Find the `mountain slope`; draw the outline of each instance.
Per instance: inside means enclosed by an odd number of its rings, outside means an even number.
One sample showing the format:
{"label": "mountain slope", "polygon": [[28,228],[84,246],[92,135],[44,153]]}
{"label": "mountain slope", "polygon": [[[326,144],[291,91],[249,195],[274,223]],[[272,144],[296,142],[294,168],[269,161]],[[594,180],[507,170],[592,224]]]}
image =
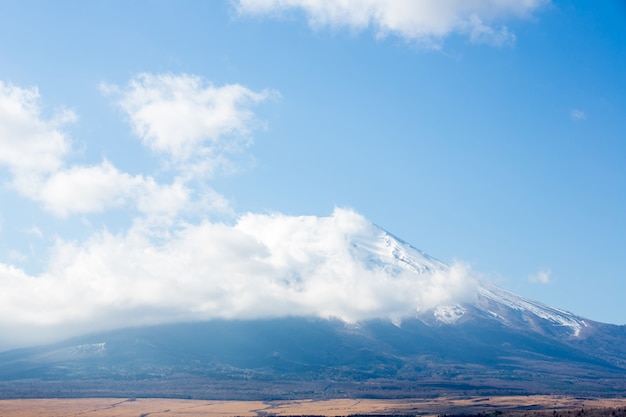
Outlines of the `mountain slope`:
{"label": "mountain slope", "polygon": [[[0,391],[5,396],[70,396],[103,395],[177,396],[201,398],[266,399],[271,398],[359,396],[399,397],[443,393],[554,393],[618,395],[626,392],[626,327],[594,322],[516,295],[487,282],[477,282],[472,293],[452,298],[455,302],[437,304],[396,320],[372,319],[355,322],[311,317],[290,317],[249,320],[217,320],[129,328],[83,336],[55,344],[0,353]],[[448,270],[447,266],[374,226],[369,233],[350,237],[350,254],[366,268],[385,271],[390,280],[408,271],[416,276],[432,276]]]}

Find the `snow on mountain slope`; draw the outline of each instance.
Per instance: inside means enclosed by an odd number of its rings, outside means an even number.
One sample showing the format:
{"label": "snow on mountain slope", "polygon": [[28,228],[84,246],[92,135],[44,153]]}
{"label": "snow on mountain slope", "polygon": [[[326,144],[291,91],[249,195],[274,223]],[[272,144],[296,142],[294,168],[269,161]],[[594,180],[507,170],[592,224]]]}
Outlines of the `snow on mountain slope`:
{"label": "snow on mountain slope", "polygon": [[557,335],[569,337],[579,337],[582,331],[590,325],[586,320],[571,313],[560,309],[547,306],[543,304],[523,297],[498,287],[486,281],[482,281],[477,289],[477,296],[474,302],[450,305],[441,305],[426,313],[417,316],[432,325],[437,323],[450,325],[478,318],[487,318],[498,322],[503,325],[513,328],[531,330],[536,333]]}
{"label": "snow on mountain slope", "polygon": [[421,274],[448,268],[445,264],[415,248],[385,231],[377,226],[373,226],[370,233],[359,235],[352,237],[352,242],[353,254],[358,258],[364,261],[371,267],[382,267],[396,273],[401,270],[405,270]]}
{"label": "snow on mountain slope", "polygon": [[[479,299],[477,305],[484,310],[510,324],[510,316],[517,318],[522,317],[523,322],[531,326],[536,324],[535,318],[543,319],[557,328],[561,327],[568,330],[574,336],[579,336],[582,330],[588,326],[585,320],[569,312],[556,308],[550,307],[538,302],[527,299],[489,283],[484,283],[479,289]],[[512,315],[511,312],[518,313]],[[504,313],[508,311],[508,315]]]}
{"label": "snow on mountain slope", "polygon": [[[552,333],[565,330],[567,334],[576,337],[589,325],[585,320],[569,312],[528,299],[503,289],[489,282],[482,280],[477,287],[475,300],[471,303],[447,304],[440,305],[427,312],[417,315],[422,318],[430,314],[438,323],[455,324],[469,313],[468,304],[475,310],[510,327],[526,327],[545,334],[547,326],[553,326]],[[374,226],[374,233],[355,237],[352,242],[354,254],[372,267],[382,267],[392,273],[398,273],[403,270],[421,274],[427,274],[445,270],[450,267],[390,234],[381,228]]]}
{"label": "snow on mountain slope", "polygon": [[507,327],[555,336],[572,337],[579,337],[584,329],[591,325],[586,320],[571,313],[557,308],[550,307],[538,302],[530,300],[496,286],[486,281],[481,281],[477,289],[477,296],[473,302],[438,306],[431,311],[418,314],[418,318],[429,324],[444,324],[449,325],[463,323],[473,319],[486,319],[495,321]]}

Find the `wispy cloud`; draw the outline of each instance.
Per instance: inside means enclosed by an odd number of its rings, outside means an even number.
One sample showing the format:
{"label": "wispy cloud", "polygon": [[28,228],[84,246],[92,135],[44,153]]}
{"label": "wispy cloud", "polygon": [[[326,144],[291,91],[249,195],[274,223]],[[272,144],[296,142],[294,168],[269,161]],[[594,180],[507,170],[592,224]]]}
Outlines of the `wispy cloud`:
{"label": "wispy cloud", "polygon": [[269,15],[277,15],[296,10],[304,12],[308,19],[310,25],[317,28],[326,26],[337,27],[347,27],[358,30],[372,28],[380,38],[391,34],[428,47],[439,48],[445,37],[455,33],[468,36],[471,42],[499,45],[512,44],[515,40],[515,36],[506,26],[496,23],[511,18],[522,18],[528,16],[539,7],[550,2],[546,0],[495,0],[464,1],[460,0],[394,0],[352,0],[330,1],[288,0],[233,0],[240,14]]}
{"label": "wispy cloud", "polygon": [[23,232],[29,235],[35,236],[41,239],[42,237],[43,239],[43,232],[37,227],[33,225],[33,226]]}
{"label": "wispy cloud", "polygon": [[586,112],[580,109],[572,109],[570,112],[570,116],[571,118],[574,122],[587,120],[588,116]]}
{"label": "wispy cloud", "polygon": [[8,254],[8,259],[14,262],[20,263],[24,263],[28,260],[28,256],[16,250],[10,250]]}
{"label": "wispy cloud", "polygon": [[529,282],[533,283],[544,284],[549,284],[551,281],[551,270],[547,269],[543,269],[533,274],[528,277]]}

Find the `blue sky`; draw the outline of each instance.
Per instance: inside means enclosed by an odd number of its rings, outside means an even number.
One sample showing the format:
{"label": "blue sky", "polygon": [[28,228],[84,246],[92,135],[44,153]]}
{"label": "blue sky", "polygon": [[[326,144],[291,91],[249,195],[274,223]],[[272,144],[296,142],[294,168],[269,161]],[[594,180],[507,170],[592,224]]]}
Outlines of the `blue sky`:
{"label": "blue sky", "polygon": [[[49,329],[53,334],[65,324],[87,329],[94,321],[139,311],[147,317],[165,304],[182,320],[191,317],[180,309],[189,299],[181,292],[179,304],[163,302],[157,290],[149,300],[131,294],[147,292],[139,275],[149,270],[149,253],[167,250],[181,255],[167,262],[185,276],[184,253],[209,248],[195,260],[209,266],[216,253],[237,263],[253,250],[231,235],[232,229],[245,230],[270,247],[259,229],[272,236],[293,226],[293,215],[327,216],[361,224],[363,217],[446,263],[457,263],[509,290],[594,320],[624,324],[626,226],[626,7],[622,1],[501,1],[397,3],[372,0],[331,2],[253,0],[200,2],[150,1],[6,1],[0,8],[0,280],[3,300],[1,328],[9,332]],[[166,295],[172,285],[195,287],[151,271],[148,275]],[[94,309],[80,313],[67,307],[81,296]],[[101,265],[119,259],[119,269]]]}

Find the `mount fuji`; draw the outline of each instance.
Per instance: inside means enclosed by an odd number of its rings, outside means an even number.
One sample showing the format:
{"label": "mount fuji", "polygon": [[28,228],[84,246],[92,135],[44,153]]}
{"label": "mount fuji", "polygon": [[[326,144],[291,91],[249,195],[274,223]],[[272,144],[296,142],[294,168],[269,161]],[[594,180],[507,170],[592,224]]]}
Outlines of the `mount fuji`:
{"label": "mount fuji", "polygon": [[[308,315],[255,318],[214,318],[210,320],[131,327],[86,335],[47,345],[0,352],[0,395],[6,397],[145,396],[226,399],[252,399],[370,397],[398,398],[447,393],[487,395],[524,394],[624,395],[626,391],[626,327],[596,322],[522,297],[483,280],[477,280],[454,295],[429,296],[438,303],[422,303],[409,315],[390,315],[356,320]],[[424,291],[449,291],[446,280],[454,279],[452,268],[370,223],[365,232],[343,235],[350,258],[364,270],[384,273],[385,279],[428,279],[437,284],[423,287]]]}

